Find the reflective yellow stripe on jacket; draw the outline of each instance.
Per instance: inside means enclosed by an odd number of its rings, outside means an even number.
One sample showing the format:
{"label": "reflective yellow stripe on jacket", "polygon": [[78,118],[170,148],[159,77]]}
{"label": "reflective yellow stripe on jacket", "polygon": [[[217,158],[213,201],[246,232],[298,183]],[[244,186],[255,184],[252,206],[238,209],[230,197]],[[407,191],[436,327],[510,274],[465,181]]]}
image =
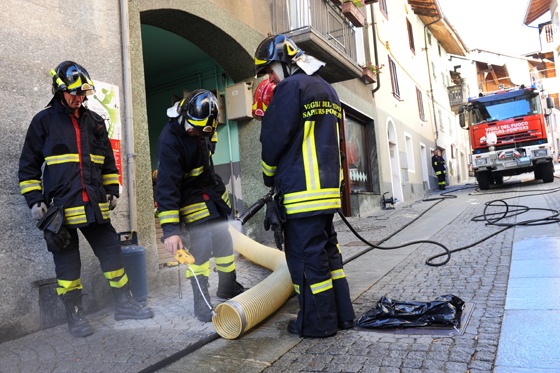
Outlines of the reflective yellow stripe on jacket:
{"label": "reflective yellow stripe on jacket", "polygon": [[43,191],[42,190],[42,185],[41,180],[28,180],[20,182],[20,191],[22,195],[33,190]]}
{"label": "reflective yellow stripe on jacket", "polygon": [[185,177],[195,177],[201,175],[203,172],[204,167],[202,166],[200,166],[200,167],[192,169],[189,173],[185,174]]}
{"label": "reflective yellow stripe on jacket", "polygon": [[119,174],[106,174],[102,175],[103,184],[104,186],[109,185],[114,185],[112,184],[118,185],[119,183]]}
{"label": "reflective yellow stripe on jacket", "polygon": [[261,164],[262,162],[261,168],[262,166],[262,171],[266,176],[273,177],[276,173],[277,167],[275,166],[271,166],[262,161]]}
{"label": "reflective yellow stripe on jacket", "polygon": [[110,219],[110,215],[109,204],[108,202],[101,202],[98,204],[102,215],[103,219]]}
{"label": "reflective yellow stripe on jacket", "polygon": [[64,224],[69,225],[75,225],[85,223],[87,222],[87,219],[84,206],[80,206],[76,207],[66,208],[64,210],[65,217],[64,222]]}
{"label": "reflective yellow stripe on jacket", "polygon": [[339,269],[331,271],[331,276],[333,280],[337,280],[345,278],[345,273],[343,269]]}
{"label": "reflective yellow stripe on jacket", "polygon": [[231,208],[231,205],[228,191],[226,189],[222,195],[221,197],[227,205],[227,206]]}
{"label": "reflective yellow stripe on jacket", "polygon": [[[79,154],[63,154],[65,155],[50,156],[46,157],[45,160],[46,164],[50,166],[55,164],[74,163],[79,163]],[[119,177],[118,172],[114,174],[106,174],[102,176],[104,186],[109,185],[119,185]],[[92,163],[99,164],[103,164],[105,161],[105,156],[92,154],[90,155]]]}
{"label": "reflective yellow stripe on jacket", "polygon": [[340,193],[338,188],[329,188],[320,190],[291,193],[284,195],[284,206],[285,204],[287,214],[292,214],[313,211],[323,210],[341,207]]}
{"label": "reflective yellow stripe on jacket", "polygon": [[287,214],[293,214],[306,212],[341,208],[341,201],[339,188],[322,188],[321,183],[314,132],[315,121],[306,121],[304,129],[304,139],[302,145],[303,164],[306,180],[306,191],[285,194],[284,199]]}
{"label": "reflective yellow stripe on jacket", "polygon": [[[180,219],[184,219],[186,223],[190,223],[210,216],[210,212],[205,202],[199,202],[183,207],[178,210],[163,211],[159,213],[160,224],[175,223],[179,223]],[[226,203],[231,208],[229,197],[227,190],[226,190],[221,197]]]}
{"label": "reflective yellow stripe on jacket", "polygon": [[179,223],[180,219],[179,218],[179,211],[177,210],[168,210],[170,211],[165,211],[159,212],[159,214],[160,224],[177,223]]}
{"label": "reflective yellow stripe on jacket", "polygon": [[186,222],[189,223],[199,220],[206,217],[210,215],[210,213],[205,202],[201,202],[182,207],[179,211],[181,218],[185,219]]}
{"label": "reflective yellow stripe on jacket", "polygon": [[90,156],[93,163],[102,164],[103,164],[105,160],[105,156],[103,155],[99,155],[91,154]]}
{"label": "reflective yellow stripe on jacket", "polygon": [[45,158],[45,160],[46,164],[50,166],[51,165],[67,163],[79,163],[79,155],[77,154],[62,154],[64,155],[49,156]]}

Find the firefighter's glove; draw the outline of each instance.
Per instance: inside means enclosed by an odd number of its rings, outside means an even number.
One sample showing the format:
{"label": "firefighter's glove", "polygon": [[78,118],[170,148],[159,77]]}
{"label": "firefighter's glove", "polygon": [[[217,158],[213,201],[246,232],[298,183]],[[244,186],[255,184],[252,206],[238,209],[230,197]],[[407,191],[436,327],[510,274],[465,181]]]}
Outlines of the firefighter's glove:
{"label": "firefighter's glove", "polygon": [[44,230],[44,237],[47,243],[49,250],[54,251],[63,251],[68,248],[70,244],[70,240],[71,236],[70,235],[64,226],[59,229],[59,233],[55,233],[49,230]]}
{"label": "firefighter's glove", "polygon": [[114,210],[117,204],[117,197],[111,194],[107,194],[106,196],[108,204],[109,210]]}
{"label": "firefighter's glove", "polygon": [[266,202],[266,211],[264,223],[264,227],[268,232],[271,228],[274,234],[275,242],[278,249],[282,250],[282,245],[284,241],[283,236],[283,228],[281,218],[275,201],[271,200]]}
{"label": "firefighter's glove", "polygon": [[38,222],[37,227],[44,232],[44,237],[47,243],[49,251],[63,251],[69,247],[71,236],[63,225],[64,219],[64,210],[63,206],[56,206],[52,205]]}
{"label": "firefighter's glove", "polygon": [[31,211],[32,218],[38,221],[39,220],[43,217],[47,210],[47,207],[45,202],[38,202],[32,206]]}

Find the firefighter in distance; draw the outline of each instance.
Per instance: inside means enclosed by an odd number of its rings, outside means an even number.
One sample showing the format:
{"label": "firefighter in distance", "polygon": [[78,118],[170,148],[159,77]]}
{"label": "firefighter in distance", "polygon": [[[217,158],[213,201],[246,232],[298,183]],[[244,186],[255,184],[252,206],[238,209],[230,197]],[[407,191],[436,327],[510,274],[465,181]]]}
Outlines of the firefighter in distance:
{"label": "firefighter in distance", "polygon": [[432,166],[438,180],[438,186],[439,190],[446,190],[446,163],[444,158],[440,155],[440,151],[436,148],[433,153],[432,160]]}

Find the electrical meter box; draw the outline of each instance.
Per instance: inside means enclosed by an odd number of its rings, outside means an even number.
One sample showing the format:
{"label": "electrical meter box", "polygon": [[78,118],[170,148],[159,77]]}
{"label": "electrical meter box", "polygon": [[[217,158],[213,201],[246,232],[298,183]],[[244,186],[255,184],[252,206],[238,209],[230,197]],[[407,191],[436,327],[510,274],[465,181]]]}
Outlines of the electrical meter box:
{"label": "electrical meter box", "polygon": [[234,121],[252,119],[252,102],[253,98],[252,87],[252,83],[248,82],[241,82],[225,88],[226,98],[227,116],[228,120],[236,120]]}

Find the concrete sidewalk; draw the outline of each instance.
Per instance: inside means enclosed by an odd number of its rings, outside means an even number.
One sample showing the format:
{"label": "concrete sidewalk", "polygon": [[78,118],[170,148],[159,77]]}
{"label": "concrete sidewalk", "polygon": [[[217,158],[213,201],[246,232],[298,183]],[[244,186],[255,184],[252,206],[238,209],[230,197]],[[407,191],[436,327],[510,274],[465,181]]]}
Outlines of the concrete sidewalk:
{"label": "concrete sidewalk", "polygon": [[[382,210],[371,216],[349,219],[352,225],[367,242],[376,243],[392,235],[391,239],[381,243],[383,247],[400,246],[407,242],[419,240],[434,240],[453,249],[468,245],[485,236],[492,237],[474,247],[453,253],[449,262],[442,266],[428,266],[425,259],[442,252],[442,248],[427,244],[416,244],[392,250],[371,250],[340,221],[336,222],[344,258],[356,258],[346,263],[345,268],[358,317],[373,308],[383,295],[402,301],[430,301],[443,294],[454,294],[473,306],[468,319],[459,333],[448,328],[417,328],[413,330],[391,330],[356,329],[341,331],[331,339],[302,339],[286,332],[287,321],[296,315],[298,307],[296,299],[292,298],[274,314],[236,340],[217,339],[212,323],[198,323],[192,312],[192,291],[185,279],[182,284],[182,299],[176,284],[149,296],[149,303],[156,313],[152,320],[114,321],[111,309],[88,315],[95,332],[91,337],[75,339],[70,336],[65,325],[54,327],[0,345],[0,372],[146,372],[150,371],[171,372],[293,372],[297,371],[354,372],[511,372],[560,371],[560,365],[554,323],[558,318],[558,277],[553,265],[560,259],[558,225],[513,228],[492,236],[502,229],[472,220],[483,213],[484,203],[499,198],[514,197],[508,203],[560,209],[559,193],[542,194],[559,183],[526,182],[517,184],[506,181],[506,188],[477,193],[473,185],[451,188],[442,196],[432,193],[434,200],[398,204],[394,210]],[[238,280],[246,286],[254,286],[268,276],[269,272],[240,257],[238,262]],[[181,358],[175,360],[191,345],[215,339]],[[527,189],[538,190],[540,195],[530,199],[520,198]],[[216,277],[211,276],[210,291],[215,305]],[[545,260],[533,255],[537,244]],[[536,290],[542,294],[541,301],[533,301]],[[163,366],[159,363],[166,359],[175,361]],[[524,280],[533,281],[527,286],[521,285]],[[539,359],[526,358],[540,355]]]}
{"label": "concrete sidewalk", "polygon": [[[560,231],[557,224],[539,226],[537,231],[532,226],[520,226],[515,229],[514,242],[504,317],[502,325],[499,348],[494,373],[560,372],[560,337],[557,326],[560,322]],[[552,206],[560,206],[558,193],[532,195],[519,198],[519,204],[541,209],[532,211],[517,220],[539,219],[548,216],[553,213],[545,210]]]}

